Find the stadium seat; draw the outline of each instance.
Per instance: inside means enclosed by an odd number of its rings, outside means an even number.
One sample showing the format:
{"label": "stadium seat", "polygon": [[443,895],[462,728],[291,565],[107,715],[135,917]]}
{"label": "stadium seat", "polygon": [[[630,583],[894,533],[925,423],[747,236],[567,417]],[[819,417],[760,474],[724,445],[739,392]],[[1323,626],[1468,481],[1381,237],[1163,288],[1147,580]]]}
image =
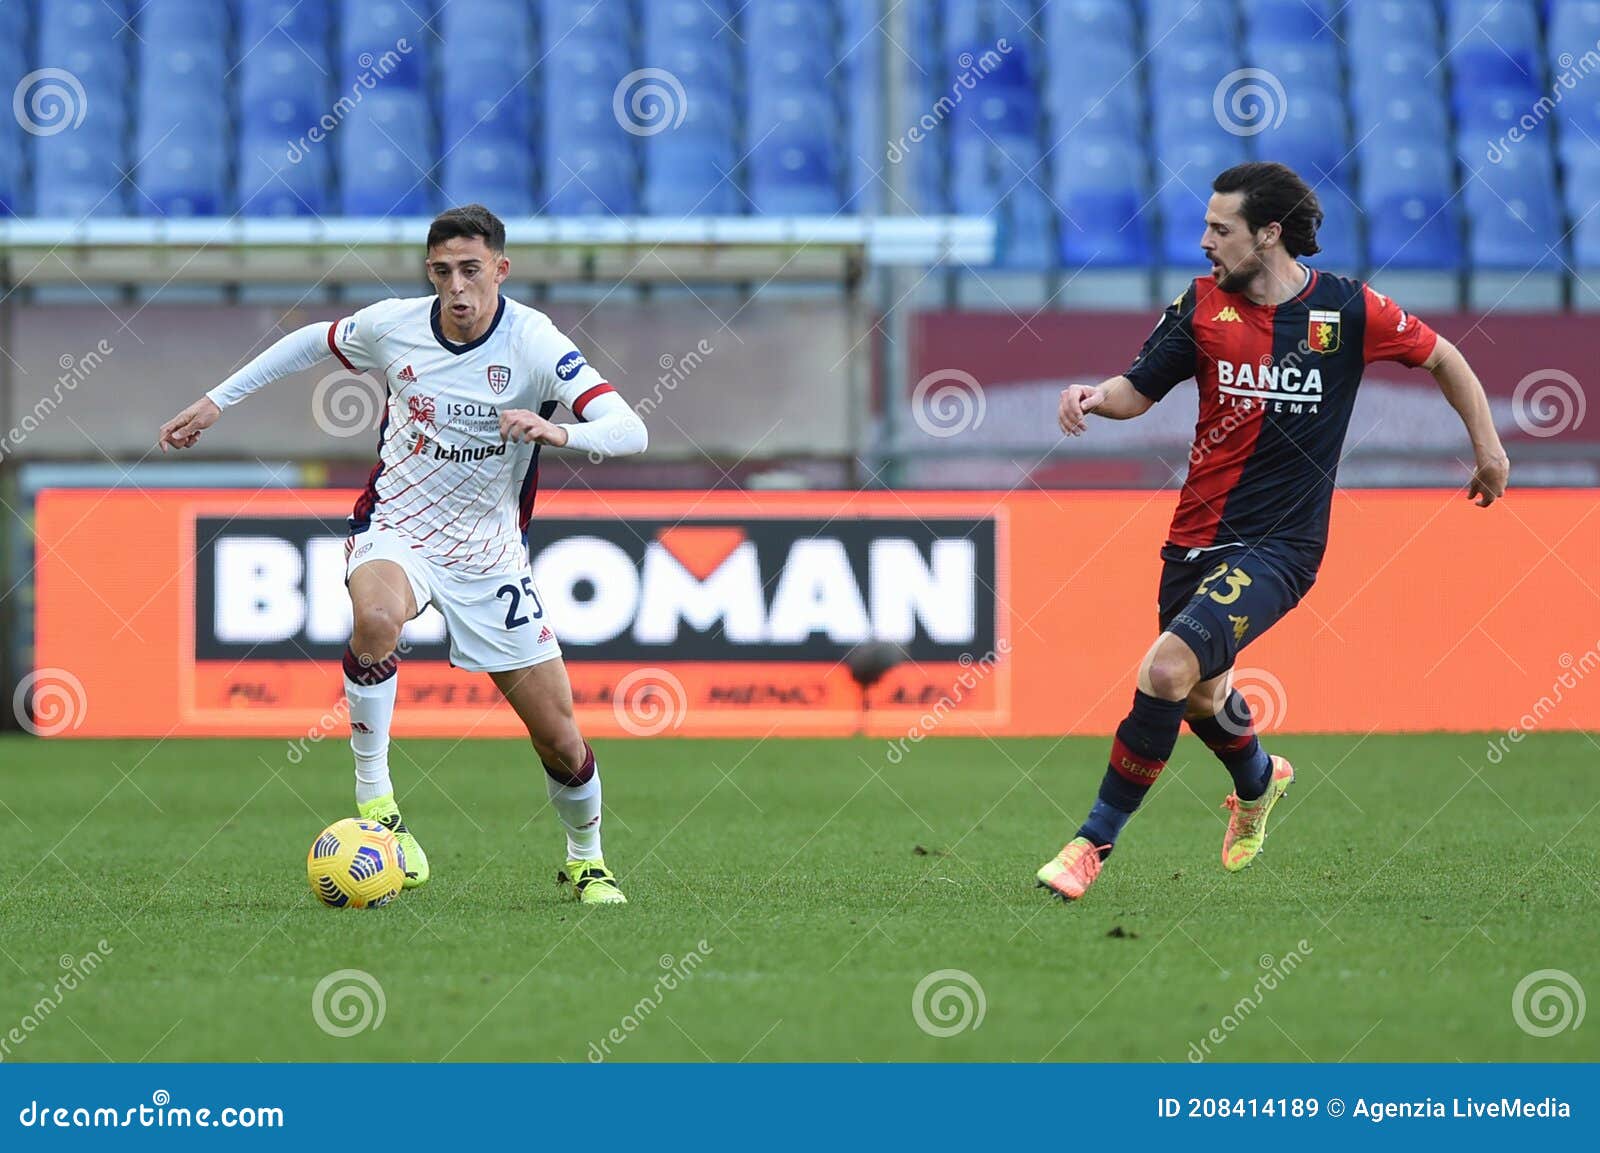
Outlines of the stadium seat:
{"label": "stadium seat", "polygon": [[833,215],[842,208],[835,154],[830,136],[818,126],[792,122],[753,144],[747,163],[748,192],[756,211],[764,213]]}
{"label": "stadium seat", "polygon": [[484,133],[481,126],[447,144],[443,164],[442,184],[444,200],[450,204],[485,203],[502,217],[532,215],[535,210],[534,189],[535,183],[530,152],[525,148],[508,147],[505,139],[493,133]]}
{"label": "stadium seat", "polygon": [[1344,101],[1336,94],[1312,89],[1298,93],[1284,105],[1282,123],[1264,127],[1262,131],[1248,138],[1257,159],[1277,160],[1292,167],[1311,183],[1332,179],[1348,186],[1352,164]]}
{"label": "stadium seat", "polygon": [[1340,9],[1348,10],[1347,5],[1331,3],[1327,0],[1243,0],[1242,10],[1248,37],[1254,43],[1295,44],[1327,43],[1337,45],[1337,26]]}
{"label": "stadium seat", "polygon": [[1517,199],[1474,211],[1470,215],[1469,240],[1469,257],[1473,266],[1478,269],[1522,272],[1558,268],[1562,260],[1563,230],[1559,214],[1552,203]]}
{"label": "stadium seat", "polygon": [[1360,145],[1360,199],[1370,218],[1377,214],[1379,204],[1395,196],[1421,196],[1440,199],[1450,199],[1457,188],[1453,153],[1441,143],[1422,141],[1393,144],[1368,141]]}
{"label": "stadium seat", "polygon": [[340,0],[338,72],[346,88],[365,77],[389,90],[403,89],[421,92],[427,84],[430,52],[436,43],[435,35],[426,23],[415,0]]}
{"label": "stadium seat", "polygon": [[433,171],[435,157],[430,114],[424,99],[416,93],[384,87],[367,95],[342,121],[332,135],[338,152],[342,211],[347,215],[383,217],[425,215],[433,208],[435,189]]}
{"label": "stadium seat", "polygon": [[1326,185],[1317,189],[1319,203],[1324,213],[1324,220],[1318,232],[1319,253],[1305,259],[1315,267],[1344,275],[1356,275],[1363,269],[1365,247],[1362,240],[1364,215],[1347,195],[1335,188]]}
{"label": "stadium seat", "polygon": [[326,55],[330,34],[330,5],[310,3],[305,0],[236,0],[240,60],[245,60],[264,40],[278,35],[305,48],[307,52],[320,57]]}
{"label": "stadium seat", "polygon": [[1410,194],[1400,193],[1365,202],[1368,243],[1369,276],[1385,270],[1459,270],[1464,260],[1459,202],[1452,196],[1421,193]]}
{"label": "stadium seat", "polygon": [[637,187],[637,166],[630,138],[624,137],[628,143],[594,140],[576,144],[570,149],[555,154],[548,150],[542,168],[545,186],[544,211],[554,215],[580,215],[619,216],[636,214],[639,210]]}
{"label": "stadium seat", "polygon": [[1153,57],[1160,58],[1164,51],[1174,46],[1213,45],[1222,48],[1234,48],[1238,40],[1237,10],[1231,0],[1147,0],[1145,16],[1145,45]]}
{"label": "stadium seat", "polygon": [[282,138],[275,136],[247,137],[240,140],[237,153],[238,185],[238,208],[242,215],[254,217],[320,216],[334,209],[328,192],[333,144],[329,143],[313,146],[290,157]]}
{"label": "stadium seat", "polygon": [[1437,58],[1440,36],[1440,27],[1437,7],[1433,0],[1364,0],[1344,6],[1346,20],[1345,37],[1352,61],[1361,60],[1396,44],[1413,44]]}
{"label": "stadium seat", "polygon": [[1153,251],[1151,217],[1144,211],[1142,198],[1134,191],[1101,191],[1085,189],[1057,199],[1061,212],[1058,224],[1061,263],[1068,269],[1144,268],[1151,264]]}
{"label": "stadium seat", "polygon": [[90,144],[82,134],[74,131],[35,138],[33,144],[33,202],[40,216],[75,219],[120,216],[126,213],[127,189],[123,173],[124,162],[121,148],[114,152]]}
{"label": "stadium seat", "polygon": [[226,6],[210,0],[146,0],[136,7],[135,22],[143,48],[152,46],[171,47],[191,44],[210,45],[224,42],[228,32],[228,12]]}
{"label": "stadium seat", "polygon": [[229,210],[228,163],[221,132],[214,131],[173,132],[151,146],[140,150],[140,163],[136,174],[138,193],[132,200],[139,214],[169,217],[210,216],[224,213]]}
{"label": "stadium seat", "polygon": [[1044,7],[1043,16],[1044,37],[1052,61],[1058,59],[1057,53],[1073,45],[1090,45],[1098,47],[1123,46],[1132,50],[1137,40],[1137,23],[1134,6],[1118,0],[1056,0]]}

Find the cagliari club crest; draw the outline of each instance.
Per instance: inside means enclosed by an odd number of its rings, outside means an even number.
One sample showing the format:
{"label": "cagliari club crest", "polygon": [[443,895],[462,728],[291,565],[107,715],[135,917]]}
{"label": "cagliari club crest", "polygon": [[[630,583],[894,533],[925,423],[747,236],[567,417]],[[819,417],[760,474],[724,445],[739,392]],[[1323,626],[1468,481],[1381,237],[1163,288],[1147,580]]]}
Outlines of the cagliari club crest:
{"label": "cagliari club crest", "polygon": [[495,395],[501,395],[509,385],[511,377],[511,372],[508,366],[498,365],[490,365],[487,369],[487,377],[489,386]]}
{"label": "cagliari club crest", "polygon": [[1337,351],[1340,346],[1341,314],[1337,311],[1310,310],[1309,313],[1307,343],[1312,351],[1320,353],[1331,353]]}

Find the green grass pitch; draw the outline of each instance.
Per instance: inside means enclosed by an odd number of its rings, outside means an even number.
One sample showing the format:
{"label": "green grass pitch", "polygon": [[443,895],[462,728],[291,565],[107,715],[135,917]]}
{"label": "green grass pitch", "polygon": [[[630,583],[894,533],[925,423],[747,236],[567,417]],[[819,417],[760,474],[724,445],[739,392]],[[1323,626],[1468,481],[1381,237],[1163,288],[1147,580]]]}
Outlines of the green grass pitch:
{"label": "green grass pitch", "polygon": [[[1533,970],[1559,969],[1600,995],[1599,743],[1586,734],[1536,734],[1490,766],[1485,736],[1284,737],[1270,741],[1299,771],[1256,868],[1229,877],[1218,862],[1227,776],[1190,736],[1087,900],[1067,907],[1032,886],[1032,871],[1071,835],[1104,765],[1104,740],[928,740],[893,765],[883,741],[604,741],[607,854],[632,902],[625,908],[579,908],[554,881],[564,850],[532,751],[517,741],[398,741],[393,761],[405,815],[432,858],[434,882],[375,912],[324,910],[309,894],[303,859],[316,832],[353,809],[348,749],[330,739],[293,764],[283,741],[0,742],[0,1058],[17,1061],[625,1060],[1187,1060],[1210,1035],[1212,1060],[1600,1060],[1600,1019],[1546,1038],[1522,1030],[1512,1012],[1513,989]],[[383,990],[382,1024],[346,1038],[324,1033],[311,1012],[318,981],[342,968],[369,972]],[[948,1037],[929,1034],[913,1017],[913,991],[937,970],[961,970],[982,993],[983,1019]],[[102,940],[110,947],[94,970],[62,991],[59,977]],[[950,994],[924,1016],[936,1028],[960,1003]]]}

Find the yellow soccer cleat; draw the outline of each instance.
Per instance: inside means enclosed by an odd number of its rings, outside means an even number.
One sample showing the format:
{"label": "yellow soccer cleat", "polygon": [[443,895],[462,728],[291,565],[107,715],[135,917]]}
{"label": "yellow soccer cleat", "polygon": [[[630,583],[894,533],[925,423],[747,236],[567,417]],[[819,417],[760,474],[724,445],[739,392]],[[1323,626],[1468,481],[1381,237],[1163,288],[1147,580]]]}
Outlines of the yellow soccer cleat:
{"label": "yellow soccer cleat", "polygon": [[357,806],[361,818],[378,822],[391,831],[400,845],[404,857],[405,877],[403,887],[408,889],[419,887],[427,883],[431,874],[427,857],[414,835],[410,833],[402,820],[394,795],[391,793]]}
{"label": "yellow soccer cleat", "polygon": [[626,898],[619,888],[615,877],[605,864],[601,857],[589,860],[569,860],[566,865],[566,873],[573,885],[578,900],[585,904],[627,904]]}
{"label": "yellow soccer cleat", "polygon": [[1101,852],[1086,838],[1077,837],[1067,844],[1056,857],[1039,869],[1036,874],[1038,885],[1052,890],[1065,899],[1074,900],[1081,898],[1100,873],[1103,863]]}
{"label": "yellow soccer cleat", "polygon": [[1282,757],[1272,756],[1272,775],[1267,790],[1260,798],[1248,802],[1240,800],[1236,793],[1228,795],[1222,806],[1232,811],[1222,847],[1221,857],[1223,866],[1228,872],[1238,872],[1251,864],[1262,850],[1266,834],[1267,819],[1272,809],[1294,780],[1294,771],[1291,764]]}

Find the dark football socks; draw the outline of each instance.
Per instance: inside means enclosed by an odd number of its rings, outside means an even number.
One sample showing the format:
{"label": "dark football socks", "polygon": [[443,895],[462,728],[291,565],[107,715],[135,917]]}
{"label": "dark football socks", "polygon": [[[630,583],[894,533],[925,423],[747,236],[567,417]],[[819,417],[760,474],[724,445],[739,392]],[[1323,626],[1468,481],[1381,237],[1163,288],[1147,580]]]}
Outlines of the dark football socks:
{"label": "dark football socks", "polygon": [[1252,717],[1248,704],[1239,692],[1231,691],[1218,715],[1188,722],[1192,732],[1215,754],[1233,778],[1236,793],[1240,800],[1249,801],[1257,799],[1265,793],[1271,778],[1271,760],[1262,747],[1254,730]]}
{"label": "dark football socks", "polygon": [[1102,849],[1102,856],[1107,856],[1126,822],[1138,808],[1170,757],[1182,725],[1185,701],[1165,701],[1136,690],[1132,709],[1117,730],[1108,765],[1097,799],[1087,819],[1076,835],[1087,839]]}

